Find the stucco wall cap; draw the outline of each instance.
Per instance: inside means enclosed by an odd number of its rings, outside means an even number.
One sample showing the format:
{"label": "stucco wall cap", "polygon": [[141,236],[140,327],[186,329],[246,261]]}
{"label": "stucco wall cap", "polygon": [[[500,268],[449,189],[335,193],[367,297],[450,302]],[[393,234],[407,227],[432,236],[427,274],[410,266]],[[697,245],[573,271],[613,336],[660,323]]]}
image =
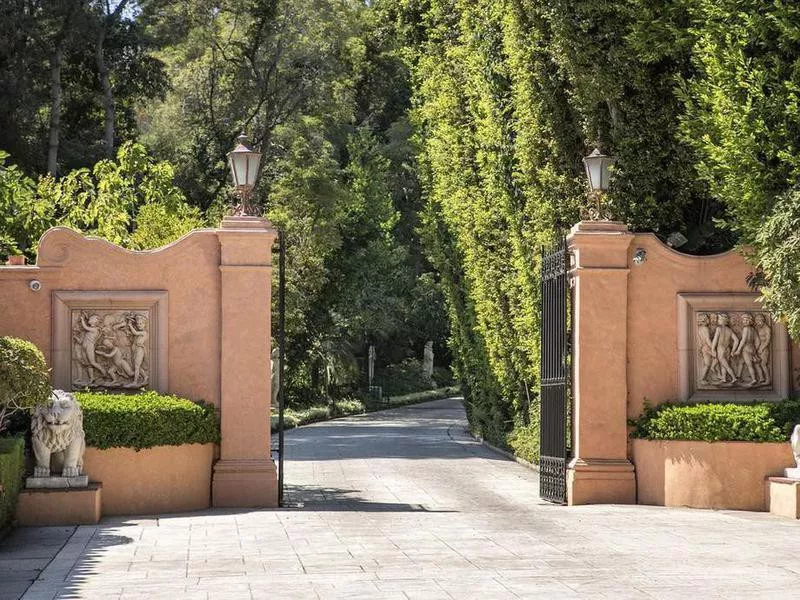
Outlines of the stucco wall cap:
{"label": "stucco wall cap", "polygon": [[630,233],[627,225],[619,221],[581,221],[572,226],[569,234],[582,233]]}
{"label": "stucco wall cap", "polygon": [[666,258],[678,262],[683,261],[688,264],[703,261],[712,261],[733,260],[738,261],[744,258],[744,254],[751,249],[748,247],[736,247],[720,253],[708,255],[695,255],[682,252],[670,246],[665,243],[653,233],[639,233],[635,234],[636,241],[647,242],[653,244],[649,248],[659,253]]}
{"label": "stucco wall cap", "polygon": [[216,232],[212,229],[196,229],[189,232],[175,241],[155,249],[139,250],[130,250],[99,237],[93,236],[86,236],[69,227],[58,226],[47,230],[40,238],[36,266],[42,266],[50,263],[58,265],[65,262],[69,256],[68,245],[84,244],[93,246],[95,251],[105,251],[130,256],[145,256],[169,252],[186,243],[189,239]]}

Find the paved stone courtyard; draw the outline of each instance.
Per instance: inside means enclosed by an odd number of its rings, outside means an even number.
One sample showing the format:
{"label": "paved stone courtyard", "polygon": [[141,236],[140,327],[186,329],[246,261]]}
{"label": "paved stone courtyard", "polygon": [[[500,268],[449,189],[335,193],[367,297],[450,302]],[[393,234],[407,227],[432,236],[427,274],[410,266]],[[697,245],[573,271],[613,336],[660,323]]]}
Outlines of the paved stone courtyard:
{"label": "paved stone courtyard", "polygon": [[301,428],[287,433],[287,481],[293,510],[211,511],[200,514],[104,520],[99,527],[18,529],[0,544],[0,600],[69,598],[126,599],[341,599],[662,598],[787,598],[800,586],[800,524],[762,514],[619,506],[558,507],[539,502],[537,474],[482,447],[466,435],[463,409],[457,400],[446,400]]}

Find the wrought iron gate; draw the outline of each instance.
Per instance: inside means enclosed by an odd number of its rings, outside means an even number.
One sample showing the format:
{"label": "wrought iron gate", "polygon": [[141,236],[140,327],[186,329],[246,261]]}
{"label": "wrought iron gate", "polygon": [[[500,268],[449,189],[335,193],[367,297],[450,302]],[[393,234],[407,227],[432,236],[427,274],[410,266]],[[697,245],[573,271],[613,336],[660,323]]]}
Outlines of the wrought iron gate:
{"label": "wrought iron gate", "polygon": [[568,256],[566,240],[562,238],[552,249],[542,252],[541,297],[541,325],[540,458],[540,495],[543,499],[557,503],[566,503],[566,469],[570,451],[568,440],[570,435],[569,384],[570,356],[568,330],[568,297],[569,293],[568,270]]}

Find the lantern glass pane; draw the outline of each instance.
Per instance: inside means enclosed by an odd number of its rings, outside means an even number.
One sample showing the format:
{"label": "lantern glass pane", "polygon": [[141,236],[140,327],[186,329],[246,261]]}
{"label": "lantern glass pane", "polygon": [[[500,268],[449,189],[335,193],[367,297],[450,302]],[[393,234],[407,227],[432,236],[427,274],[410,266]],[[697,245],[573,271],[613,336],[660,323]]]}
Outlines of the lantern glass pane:
{"label": "lantern glass pane", "polygon": [[259,164],[261,156],[259,153],[252,152],[248,154],[248,175],[247,184],[250,186],[255,186],[257,180]]}
{"label": "lantern glass pane", "polygon": [[232,154],[232,159],[234,171],[234,183],[237,188],[246,184],[246,180],[247,161],[246,156],[241,153],[237,152]]}
{"label": "lantern glass pane", "polygon": [[591,189],[596,190],[601,189],[601,177],[602,169],[601,165],[602,159],[593,159],[586,159],[586,167],[587,175]]}
{"label": "lantern glass pane", "polygon": [[231,171],[232,179],[235,187],[236,185],[237,187],[237,175],[235,167],[234,156],[235,155],[231,154],[229,156],[229,166]]}

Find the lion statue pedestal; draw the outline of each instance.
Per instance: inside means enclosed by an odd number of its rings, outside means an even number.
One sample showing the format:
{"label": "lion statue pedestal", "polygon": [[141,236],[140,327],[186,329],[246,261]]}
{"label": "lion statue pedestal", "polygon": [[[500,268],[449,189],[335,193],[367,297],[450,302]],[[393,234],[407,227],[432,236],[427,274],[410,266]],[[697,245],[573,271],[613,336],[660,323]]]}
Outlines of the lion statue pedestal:
{"label": "lion statue pedestal", "polygon": [[26,479],[26,487],[34,489],[41,488],[53,489],[74,488],[87,488],[89,476],[82,474],[85,439],[83,427],[83,415],[80,405],[72,394],[59,390],[54,390],[49,403],[36,407],[32,420],[32,445],[36,461],[33,476]]}
{"label": "lion statue pedestal", "polygon": [[102,483],[96,482],[89,483],[87,475],[82,474],[85,440],[81,407],[72,394],[55,389],[49,403],[36,408],[32,420],[32,445],[36,461],[33,476],[26,479],[26,488],[21,490],[17,507],[17,519],[20,525],[30,526],[78,525],[99,523],[102,512]]}

